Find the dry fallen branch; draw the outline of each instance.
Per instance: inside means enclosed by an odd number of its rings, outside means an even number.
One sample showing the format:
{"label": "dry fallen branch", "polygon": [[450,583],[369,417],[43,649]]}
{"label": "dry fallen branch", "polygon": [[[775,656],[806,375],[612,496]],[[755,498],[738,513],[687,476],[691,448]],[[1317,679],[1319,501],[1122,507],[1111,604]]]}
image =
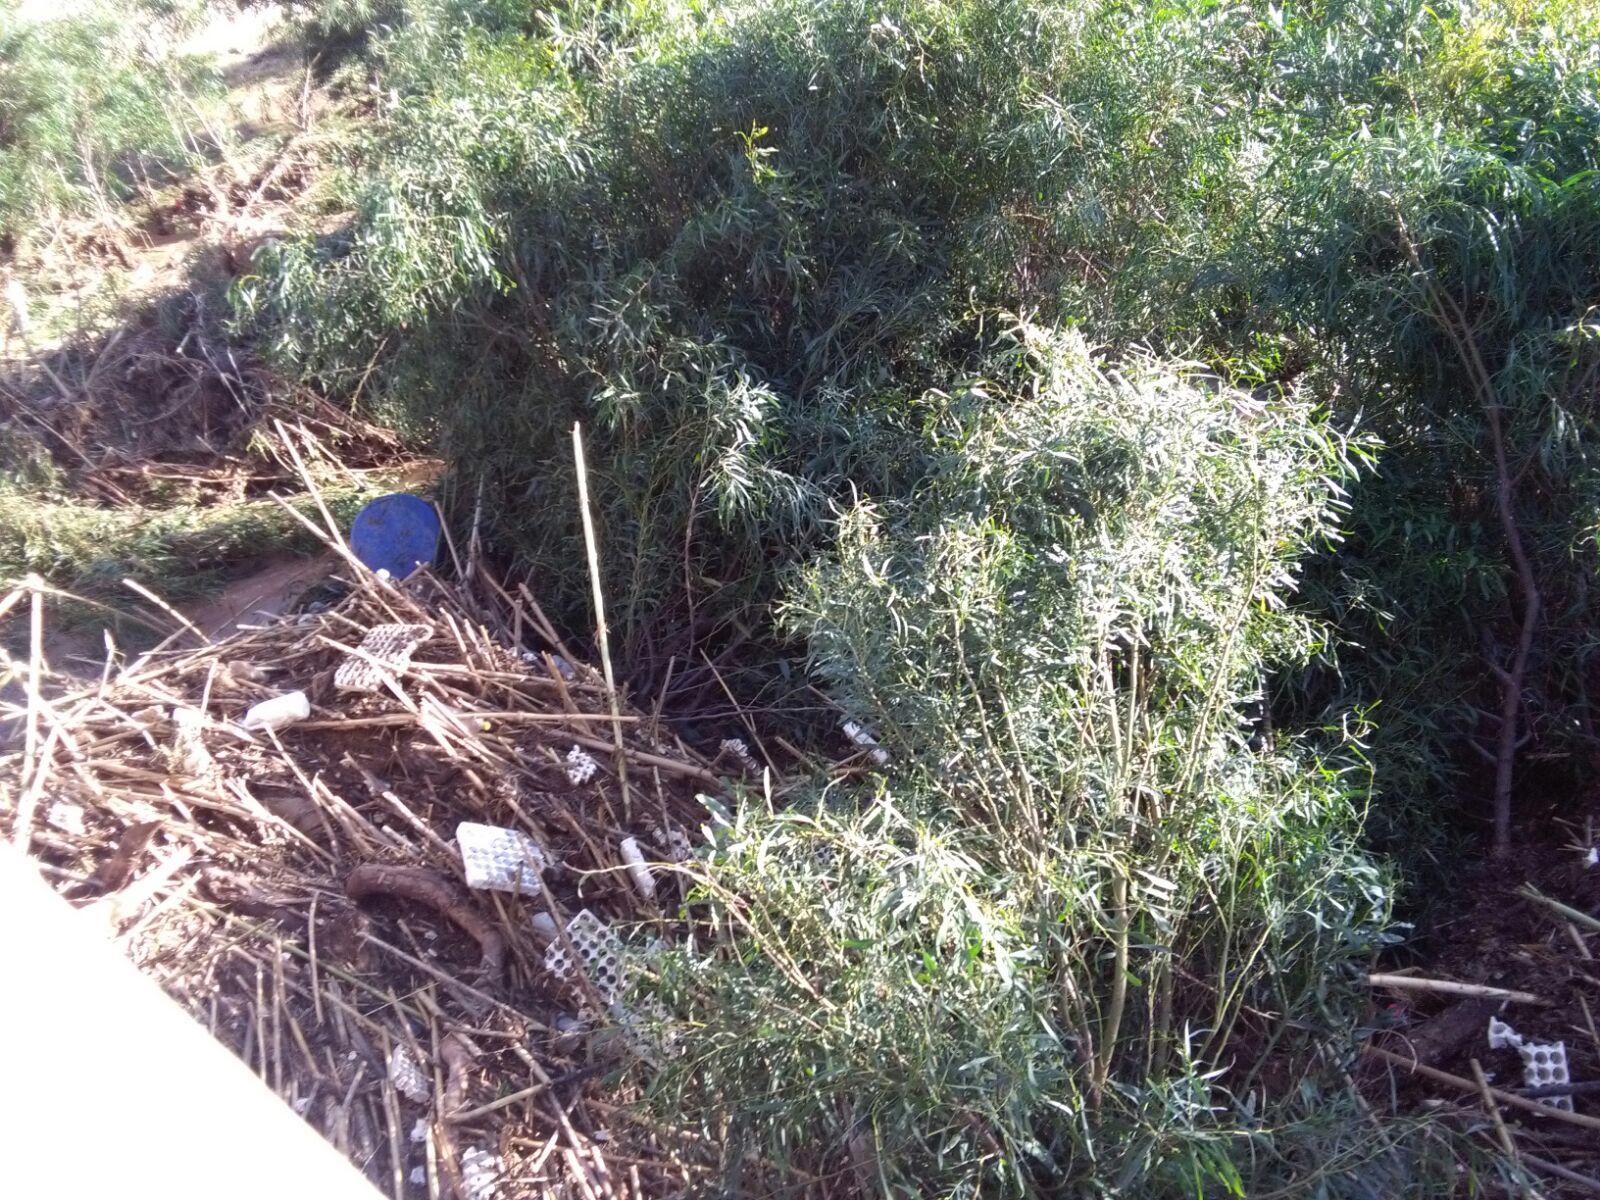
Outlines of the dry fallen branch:
{"label": "dry fallen branch", "polygon": [[1407,975],[1389,974],[1369,974],[1364,978],[1370,986],[1400,990],[1421,991],[1542,1006],[1548,1006],[1552,1003],[1547,999],[1528,992]]}
{"label": "dry fallen branch", "polygon": [[[1450,1073],[1418,1063],[1409,1058],[1370,1044],[1363,1049],[1367,1055],[1405,1070],[1465,1092],[1480,1094],[1479,1084]],[[1600,1119],[1552,1107],[1524,1097],[1490,1087],[1485,1090],[1496,1102],[1566,1123],[1600,1131]]]}
{"label": "dry fallen branch", "polygon": [[448,918],[479,943],[482,954],[480,973],[484,981],[497,983],[503,978],[507,948],[505,937],[472,908],[469,901],[458,893],[451,883],[436,872],[421,868],[364,864],[352,870],[345,882],[345,893],[357,902],[379,895],[399,896],[432,907]]}

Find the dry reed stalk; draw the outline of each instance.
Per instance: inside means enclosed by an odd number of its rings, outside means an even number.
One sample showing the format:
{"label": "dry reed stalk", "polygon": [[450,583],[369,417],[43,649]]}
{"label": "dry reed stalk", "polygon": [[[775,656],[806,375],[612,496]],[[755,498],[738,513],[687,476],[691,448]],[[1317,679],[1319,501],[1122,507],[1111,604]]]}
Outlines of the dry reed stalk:
{"label": "dry reed stalk", "polygon": [[618,777],[623,800],[625,819],[631,822],[632,816],[631,796],[627,774],[627,762],[620,719],[620,711],[611,658],[597,543],[592,517],[587,471],[580,423],[574,423],[573,440],[582,524],[584,532],[587,560],[597,624],[597,632],[605,681],[611,708]]}

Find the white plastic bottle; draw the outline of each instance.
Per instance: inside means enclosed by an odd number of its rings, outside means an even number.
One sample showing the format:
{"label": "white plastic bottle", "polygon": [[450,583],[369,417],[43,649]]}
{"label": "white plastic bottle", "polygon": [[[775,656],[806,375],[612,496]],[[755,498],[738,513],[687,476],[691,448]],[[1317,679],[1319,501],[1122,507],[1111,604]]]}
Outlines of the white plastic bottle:
{"label": "white plastic bottle", "polygon": [[295,691],[259,702],[250,708],[240,722],[241,728],[248,730],[265,729],[278,730],[310,717],[309,699],[303,691]]}

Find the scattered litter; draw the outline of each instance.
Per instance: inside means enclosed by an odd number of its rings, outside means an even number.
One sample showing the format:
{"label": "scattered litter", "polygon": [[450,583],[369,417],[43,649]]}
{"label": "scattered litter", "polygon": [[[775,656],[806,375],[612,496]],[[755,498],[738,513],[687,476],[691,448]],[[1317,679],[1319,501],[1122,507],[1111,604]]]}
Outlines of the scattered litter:
{"label": "scattered litter", "polygon": [[841,725],[842,731],[851,742],[868,751],[868,757],[876,766],[886,766],[889,762],[889,754],[880,747],[875,737],[858,722],[851,720],[844,720]]}
{"label": "scattered litter", "polygon": [[277,730],[310,717],[310,702],[304,691],[294,691],[258,703],[250,708],[240,722],[241,728],[248,730],[260,729]]}
{"label": "scattered litter", "polygon": [[[1530,1089],[1569,1083],[1570,1078],[1564,1041],[1549,1043],[1528,1042],[1510,1026],[1492,1015],[1488,1027],[1488,1044],[1491,1049],[1512,1048],[1522,1057],[1524,1068],[1524,1085]],[[1538,1102],[1567,1111],[1573,1111],[1572,1096],[1568,1095],[1541,1097]]]}
{"label": "scattered litter", "polygon": [[206,723],[205,715],[199,708],[179,707],[172,711],[173,743],[171,750],[171,761],[176,770],[198,777],[209,776],[215,769],[215,762],[203,741],[203,733]]}
{"label": "scattered litter", "polygon": [[498,1157],[485,1148],[471,1147],[462,1153],[460,1163],[464,1200],[488,1200],[498,1192],[498,1182],[501,1171],[501,1163]]}
{"label": "scattered litter", "polygon": [[477,889],[489,889],[536,895],[540,893],[539,873],[551,867],[551,859],[533,839],[520,831],[471,822],[462,822],[457,826],[456,837],[462,856],[467,886]]}
{"label": "scattered litter", "polygon": [[566,756],[566,772],[570,782],[575,785],[580,785],[589,781],[598,770],[598,764],[588,753],[575,744]]}
{"label": "scattered litter", "polygon": [[688,837],[680,830],[668,827],[665,831],[657,831],[655,840],[663,847],[665,859],[676,864],[686,862],[692,857],[692,848]]}
{"label": "scattered litter", "polygon": [[417,1186],[422,1186],[426,1184],[426,1172],[424,1167],[418,1166],[411,1169],[408,1177],[411,1184]]}
{"label": "scattered litter", "polygon": [[61,832],[77,836],[85,835],[84,810],[79,806],[63,800],[56,800],[47,811],[45,817],[47,824]]}
{"label": "scattered litter", "polygon": [[636,838],[630,837],[622,840],[619,847],[623,861],[626,865],[635,888],[645,900],[654,900],[656,893],[656,884]]}
{"label": "scattered litter", "polygon": [[719,745],[722,752],[735,758],[746,772],[752,774],[760,774],[760,766],[751,754],[747,745],[742,739],[730,738],[725,740]]}
{"label": "scattered litter", "polygon": [[1585,858],[1585,863],[1586,867],[1594,867],[1600,864],[1600,845],[1589,849]]}
{"label": "scattered litter", "polygon": [[370,628],[358,647],[362,655],[351,655],[337,668],[334,681],[338,690],[375,693],[383,690],[385,675],[398,676],[409,664],[414,651],[431,637],[431,627],[419,624],[380,624]]}
{"label": "scattered litter", "polygon": [[409,1137],[411,1142],[415,1144],[425,1143],[427,1137],[428,1121],[424,1118],[418,1118],[411,1131]]}
{"label": "scattered litter", "polygon": [[[585,907],[567,924],[567,936],[582,961],[582,969],[603,1002],[609,1006],[615,1003],[622,991],[622,943],[606,924]],[[558,939],[547,948],[544,959],[546,968],[559,979],[568,980],[574,978],[574,966],[564,944]]]}
{"label": "scattered litter", "polygon": [[165,723],[168,719],[168,713],[159,706],[149,706],[127,714],[128,719],[140,728],[148,730],[155,728]]}
{"label": "scattered litter", "polygon": [[587,1027],[585,1023],[570,1014],[562,1013],[557,1016],[555,1023],[556,1034],[555,1049],[561,1054],[574,1055],[581,1046]]}
{"label": "scattered litter", "polygon": [[[577,670],[562,655],[551,653],[549,656],[557,671],[564,681],[571,682],[577,679]],[[520,656],[522,662],[529,666],[542,665],[544,661],[544,652],[532,650],[525,650]]]}
{"label": "scattered litter", "polygon": [[[609,696],[600,687],[561,689],[551,660],[523,667],[521,639],[537,624],[501,601],[417,570],[397,589],[362,569],[326,612],[229,631],[208,647],[154,655],[94,686],[50,688],[83,755],[61,753],[39,796],[36,852],[61,872],[52,881],[69,892],[86,871],[116,864],[155,804],[161,816],[157,853],[139,850],[154,872],[127,905],[123,944],[151,977],[198,1012],[218,999],[217,1037],[250,1059],[263,1029],[306,1027],[307,1041],[282,1037],[282,1069],[269,1072],[279,1094],[363,1168],[419,1198],[434,1184],[462,1199],[462,1151],[479,1145],[472,1191],[505,1200],[519,1190],[508,1133],[547,1138],[560,1129],[547,1106],[491,1108],[466,1125],[436,1123],[528,1086],[525,1060],[500,1051],[472,1054],[458,1072],[447,1046],[473,1029],[491,1044],[582,1067],[597,1036],[596,1056],[626,1053],[626,988],[643,969],[623,932],[656,916],[621,872],[620,839],[634,833],[663,894],[669,851],[654,840],[676,827],[697,847],[706,812],[696,793],[720,784],[702,757],[673,742],[653,744],[647,714],[630,712],[622,745],[570,755],[575,721],[610,730]],[[338,690],[335,679],[369,632],[389,623],[433,629],[402,677],[409,697]],[[515,843],[514,855],[482,863],[534,897],[468,889],[480,880],[470,828]],[[297,911],[316,940],[318,971],[284,958],[275,913]],[[556,1027],[555,1013],[533,1014],[548,1027],[531,1030],[517,1013],[537,1001],[522,990],[524,953],[537,976],[555,944],[541,992],[574,1017]],[[629,824],[613,762],[620,753],[660,786]],[[584,1130],[611,1124],[593,1088],[578,1089],[568,1116]],[[555,1159],[542,1174],[554,1192],[575,1194],[581,1168]],[[613,1124],[611,1144],[625,1161],[654,1154],[647,1140]],[[192,907],[164,900],[179,890],[200,896],[226,920],[196,924]],[[402,998],[395,1005],[355,1003],[348,978]],[[392,1141],[364,1118],[401,1105]],[[21,748],[0,754],[0,780],[17,776]],[[569,764],[587,776],[585,787],[558,786]],[[441,1033],[436,1055],[426,1022],[437,1016]],[[300,722],[271,737],[285,710]],[[653,1016],[638,1031],[643,1040],[659,1028]],[[561,928],[586,908],[567,939]]]}
{"label": "scattered litter", "polygon": [[558,929],[555,919],[547,912],[541,911],[535,913],[530,920],[535,933],[543,942],[547,944],[556,940],[558,936]]}
{"label": "scattered litter", "polygon": [[431,1093],[431,1086],[428,1077],[408,1047],[403,1044],[398,1044],[392,1049],[389,1061],[389,1076],[396,1089],[414,1103],[427,1103]]}

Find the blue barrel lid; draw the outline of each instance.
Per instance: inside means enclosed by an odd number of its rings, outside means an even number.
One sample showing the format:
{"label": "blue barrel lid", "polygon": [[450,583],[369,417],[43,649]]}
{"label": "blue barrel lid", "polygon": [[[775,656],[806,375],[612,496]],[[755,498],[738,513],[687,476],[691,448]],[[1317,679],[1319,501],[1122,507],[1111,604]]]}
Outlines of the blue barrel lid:
{"label": "blue barrel lid", "polygon": [[441,535],[441,525],[437,512],[429,502],[411,494],[398,493],[382,496],[368,503],[358,514],[351,529],[350,544],[353,553],[373,571],[386,570],[395,579],[404,579],[419,565],[431,566],[437,554]]}

